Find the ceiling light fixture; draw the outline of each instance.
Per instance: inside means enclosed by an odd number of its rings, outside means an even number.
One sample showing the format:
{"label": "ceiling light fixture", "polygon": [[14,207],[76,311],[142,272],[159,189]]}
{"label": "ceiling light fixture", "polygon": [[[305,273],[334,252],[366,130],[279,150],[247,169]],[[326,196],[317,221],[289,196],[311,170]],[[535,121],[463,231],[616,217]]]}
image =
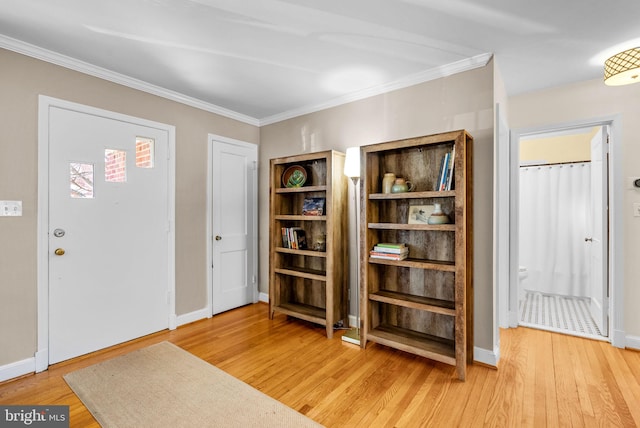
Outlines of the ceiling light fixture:
{"label": "ceiling light fixture", "polygon": [[611,57],[605,61],[604,72],[604,81],[606,85],[613,86],[623,85],[640,82],[640,47],[636,47],[619,53]]}

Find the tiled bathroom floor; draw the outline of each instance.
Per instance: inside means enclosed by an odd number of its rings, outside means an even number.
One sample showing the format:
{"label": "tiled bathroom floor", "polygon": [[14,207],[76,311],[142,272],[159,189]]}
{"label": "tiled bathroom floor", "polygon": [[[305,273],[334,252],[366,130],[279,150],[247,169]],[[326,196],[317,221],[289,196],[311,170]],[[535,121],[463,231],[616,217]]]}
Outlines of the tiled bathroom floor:
{"label": "tiled bathroom floor", "polygon": [[526,297],[519,302],[519,325],[590,338],[604,340],[607,338],[602,335],[590,314],[589,307],[589,299],[585,298],[558,296],[531,292],[526,292]]}

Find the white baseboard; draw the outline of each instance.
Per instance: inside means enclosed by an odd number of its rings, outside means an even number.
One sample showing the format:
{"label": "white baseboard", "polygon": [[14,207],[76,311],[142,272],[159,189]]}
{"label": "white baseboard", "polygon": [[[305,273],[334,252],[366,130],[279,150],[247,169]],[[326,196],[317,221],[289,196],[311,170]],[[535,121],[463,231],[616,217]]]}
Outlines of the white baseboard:
{"label": "white baseboard", "polygon": [[640,350],[640,337],[636,336],[629,336],[631,335],[625,337],[625,347],[629,349]]}
{"label": "white baseboard", "polygon": [[474,361],[493,367],[497,367],[500,358],[500,354],[499,347],[497,347],[492,351],[482,348],[474,347]]}
{"label": "white baseboard", "polygon": [[268,293],[259,292],[259,301],[267,303],[269,303],[269,297]]}
{"label": "white baseboard", "polygon": [[21,376],[27,374],[35,372],[35,358],[28,358],[23,360],[8,364],[0,367],[0,382]]}
{"label": "white baseboard", "polygon": [[209,308],[204,308],[199,310],[189,313],[177,316],[176,325],[179,326],[183,325],[203,319],[208,318],[209,316]]}

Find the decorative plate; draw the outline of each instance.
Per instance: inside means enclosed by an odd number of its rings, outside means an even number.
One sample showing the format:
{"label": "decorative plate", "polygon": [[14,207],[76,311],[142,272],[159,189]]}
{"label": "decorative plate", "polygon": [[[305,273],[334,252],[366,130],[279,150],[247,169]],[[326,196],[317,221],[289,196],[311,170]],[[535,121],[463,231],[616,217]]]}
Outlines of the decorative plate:
{"label": "decorative plate", "polygon": [[307,177],[306,171],[303,166],[297,165],[293,165],[285,170],[282,176],[282,182],[285,187],[290,188],[301,187],[305,184]]}

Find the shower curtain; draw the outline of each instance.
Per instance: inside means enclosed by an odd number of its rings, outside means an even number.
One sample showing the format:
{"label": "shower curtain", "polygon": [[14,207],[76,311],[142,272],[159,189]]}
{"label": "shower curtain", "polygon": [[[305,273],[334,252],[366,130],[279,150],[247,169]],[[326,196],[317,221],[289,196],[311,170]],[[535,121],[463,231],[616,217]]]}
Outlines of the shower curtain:
{"label": "shower curtain", "polygon": [[519,252],[519,264],[527,269],[528,276],[524,284],[525,289],[544,293],[568,296],[589,297],[588,269],[589,257],[589,243],[584,240],[590,236],[591,227],[590,222],[590,162],[526,167],[520,167]]}

